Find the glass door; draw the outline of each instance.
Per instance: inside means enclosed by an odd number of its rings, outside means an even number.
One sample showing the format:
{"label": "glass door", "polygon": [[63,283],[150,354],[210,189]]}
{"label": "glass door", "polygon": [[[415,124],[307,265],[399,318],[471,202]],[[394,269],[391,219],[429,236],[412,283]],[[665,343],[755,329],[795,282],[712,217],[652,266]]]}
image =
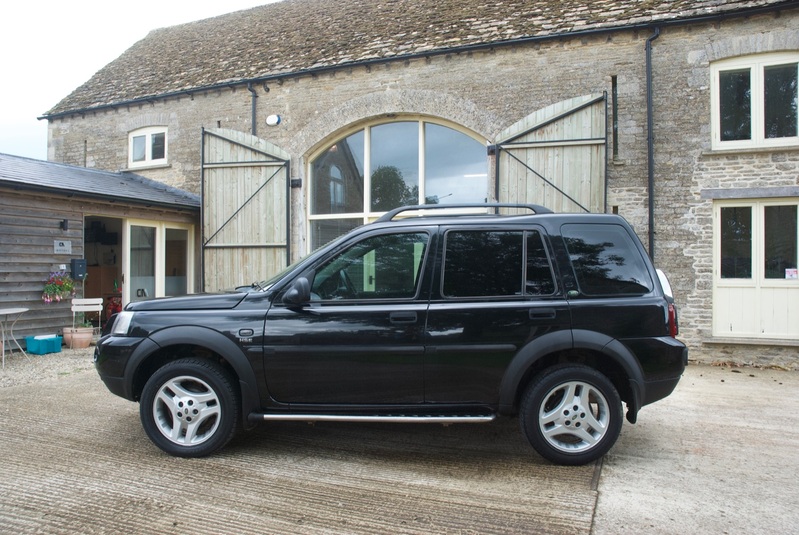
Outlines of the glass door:
{"label": "glass door", "polygon": [[126,257],[123,261],[123,276],[122,295],[124,303],[139,301],[157,297],[185,295],[192,292],[194,287],[193,238],[193,228],[189,225],[138,220],[127,220],[123,237],[123,247],[127,253]]}
{"label": "glass door", "polygon": [[165,235],[166,244],[165,253],[165,295],[172,296],[184,295],[188,293],[189,249],[189,233],[187,229],[165,228]]}
{"label": "glass door", "polygon": [[156,227],[130,225],[130,268],[129,301],[138,301],[151,298],[156,296]]}

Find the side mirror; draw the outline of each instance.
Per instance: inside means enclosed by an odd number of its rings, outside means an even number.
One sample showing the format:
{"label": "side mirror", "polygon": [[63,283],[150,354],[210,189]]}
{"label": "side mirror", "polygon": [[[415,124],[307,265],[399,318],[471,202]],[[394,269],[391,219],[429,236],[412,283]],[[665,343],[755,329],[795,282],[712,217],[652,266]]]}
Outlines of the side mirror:
{"label": "side mirror", "polygon": [[296,280],[286,292],[283,297],[283,303],[289,306],[301,306],[310,302],[310,284],[307,278],[301,277]]}

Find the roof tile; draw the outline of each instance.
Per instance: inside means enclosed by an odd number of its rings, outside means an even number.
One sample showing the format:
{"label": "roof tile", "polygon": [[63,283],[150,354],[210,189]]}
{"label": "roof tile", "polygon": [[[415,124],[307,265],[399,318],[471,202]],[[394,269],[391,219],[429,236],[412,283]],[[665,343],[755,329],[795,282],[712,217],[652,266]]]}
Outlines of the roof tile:
{"label": "roof tile", "polygon": [[225,84],[368,61],[530,38],[543,38],[578,32],[628,27],[766,7],[796,7],[796,0],[504,0],[497,2],[465,0],[284,0],[279,2],[212,18],[152,31],[46,113],[50,116]]}
{"label": "roof tile", "polygon": [[104,171],[33,159],[0,153],[0,185],[29,189],[36,189],[70,196],[82,194],[86,196],[120,200],[139,205],[156,205],[177,208],[199,209],[201,203],[199,196],[132,173]]}

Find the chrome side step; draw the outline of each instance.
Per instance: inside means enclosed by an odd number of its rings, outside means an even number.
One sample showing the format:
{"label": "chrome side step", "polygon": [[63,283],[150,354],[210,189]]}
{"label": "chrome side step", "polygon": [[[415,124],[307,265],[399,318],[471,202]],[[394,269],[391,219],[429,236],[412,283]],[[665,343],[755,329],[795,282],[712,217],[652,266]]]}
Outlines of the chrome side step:
{"label": "chrome side step", "polygon": [[258,414],[256,418],[266,421],[301,421],[314,422],[318,421],[347,422],[382,422],[405,423],[435,423],[442,424],[465,423],[486,423],[495,420],[496,415],[465,415],[461,416],[427,415],[414,416],[404,415],[362,415],[320,414],[272,414]]}

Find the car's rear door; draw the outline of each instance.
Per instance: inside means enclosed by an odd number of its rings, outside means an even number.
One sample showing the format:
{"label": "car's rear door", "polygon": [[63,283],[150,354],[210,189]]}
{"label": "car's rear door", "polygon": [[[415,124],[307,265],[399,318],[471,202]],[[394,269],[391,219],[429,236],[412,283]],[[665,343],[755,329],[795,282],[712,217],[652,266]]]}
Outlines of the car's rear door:
{"label": "car's rear door", "polygon": [[454,227],[444,230],[442,262],[437,266],[428,314],[425,372],[425,401],[432,403],[496,403],[502,378],[509,363],[521,348],[554,331],[570,329],[569,309],[561,290],[556,283],[545,232],[540,228],[530,225],[523,227]]}

